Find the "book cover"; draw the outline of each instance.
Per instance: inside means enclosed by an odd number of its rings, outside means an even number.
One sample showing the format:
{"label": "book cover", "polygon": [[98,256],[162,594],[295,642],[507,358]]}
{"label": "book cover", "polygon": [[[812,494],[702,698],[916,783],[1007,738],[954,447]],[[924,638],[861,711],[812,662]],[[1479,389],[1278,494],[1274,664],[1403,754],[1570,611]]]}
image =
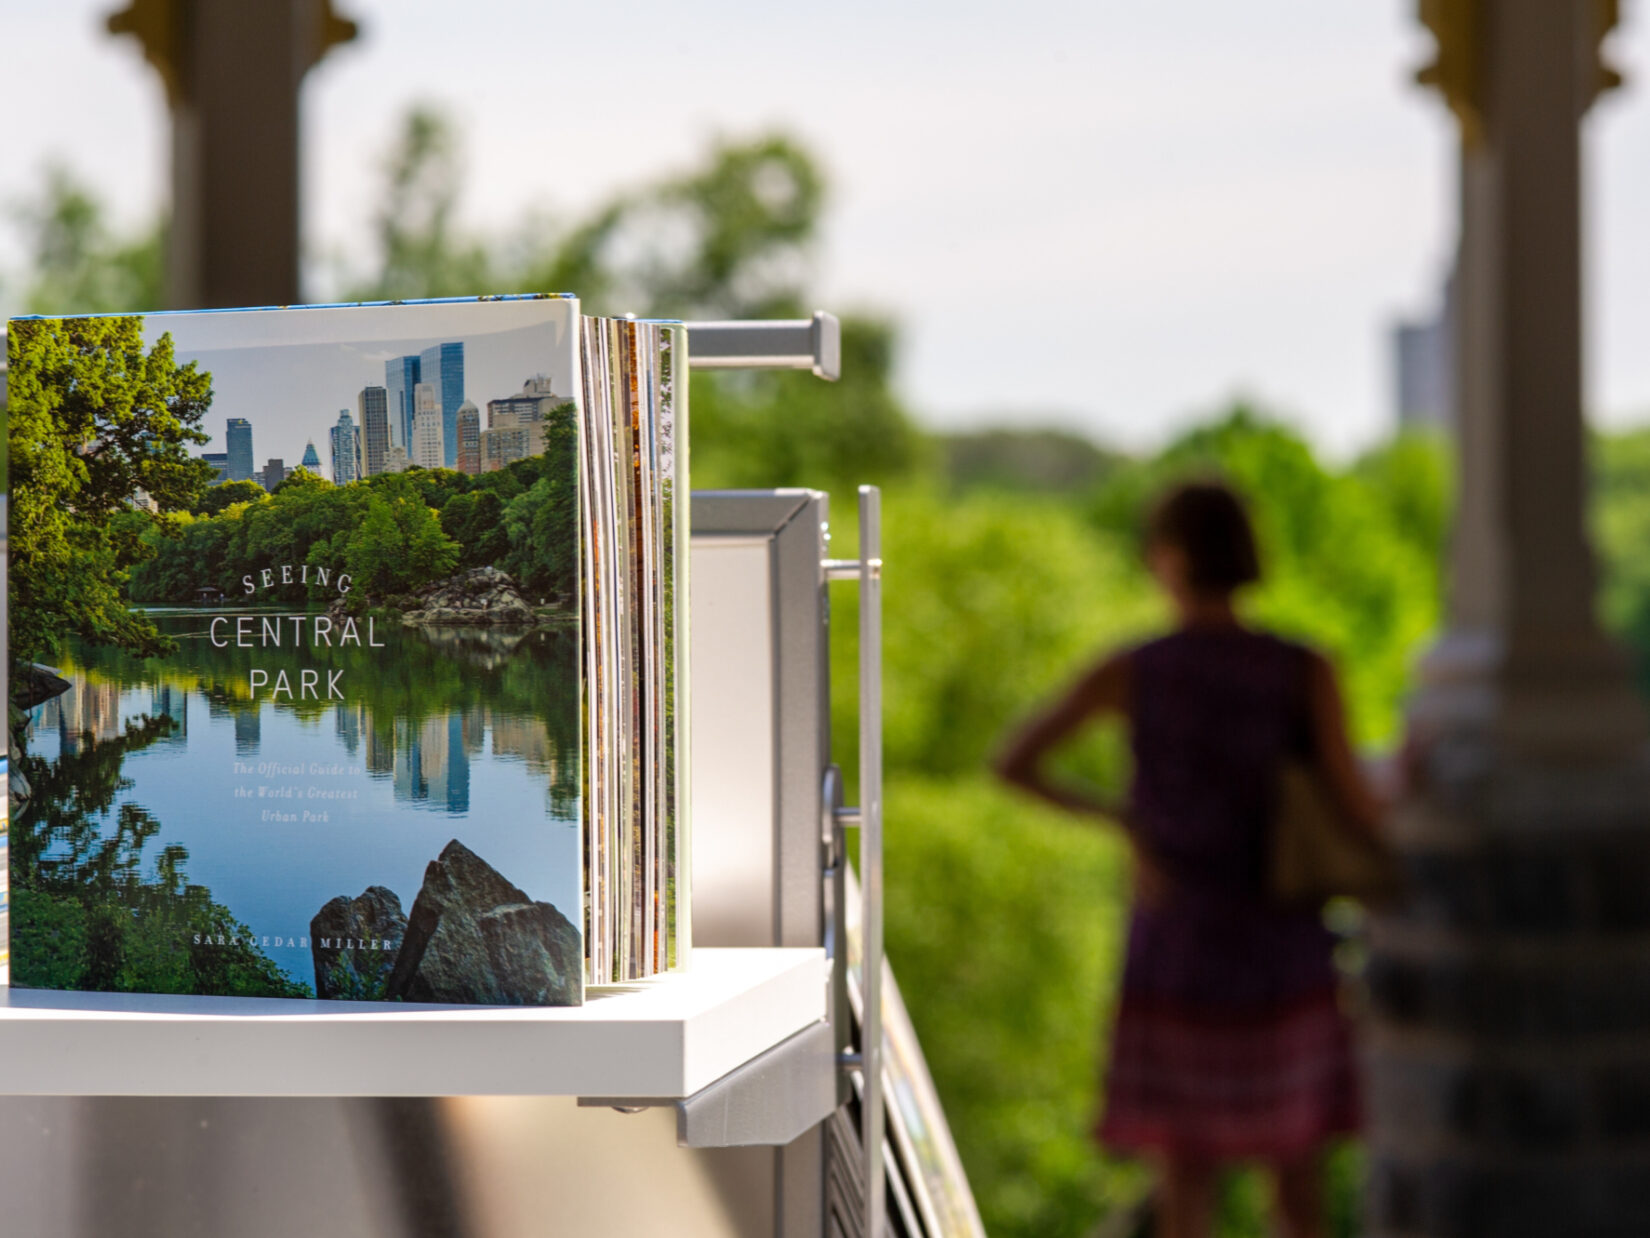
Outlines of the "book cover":
{"label": "book cover", "polygon": [[582,1001],[585,967],[582,573],[589,539],[580,522],[580,327],[575,299],[540,297],[366,306],[14,320],[9,329],[11,486],[9,606],[14,812],[9,839],[10,983],[26,987],[458,1003],[570,1004]]}

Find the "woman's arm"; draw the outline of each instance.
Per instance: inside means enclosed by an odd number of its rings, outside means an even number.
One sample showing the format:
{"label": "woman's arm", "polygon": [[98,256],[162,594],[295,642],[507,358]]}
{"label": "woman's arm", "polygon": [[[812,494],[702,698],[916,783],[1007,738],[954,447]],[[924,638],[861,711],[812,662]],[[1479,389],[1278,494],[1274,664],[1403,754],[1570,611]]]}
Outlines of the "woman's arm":
{"label": "woman's arm", "polygon": [[1174,888],[1172,880],[1125,817],[1121,805],[1109,802],[1092,789],[1052,779],[1042,766],[1043,759],[1089,719],[1100,714],[1127,714],[1130,695],[1130,663],[1127,653],[1114,655],[1091,669],[1062,697],[1014,732],[994,763],[995,772],[1006,781],[1068,811],[1091,816],[1108,815],[1122,827],[1134,857],[1136,894],[1144,905],[1152,908],[1166,903]]}
{"label": "woman's arm", "polygon": [[1312,653],[1309,698],[1315,746],[1322,772],[1330,790],[1344,813],[1355,823],[1373,834],[1378,833],[1384,806],[1374,793],[1352,748],[1347,732],[1344,706],[1335,674],[1329,662],[1319,654]]}
{"label": "woman's arm", "polygon": [[1000,778],[1057,806],[1079,813],[1115,814],[1116,808],[1092,790],[1053,779],[1042,766],[1047,754],[1071,736],[1086,721],[1097,714],[1126,712],[1129,686],[1129,662],[1126,654],[1119,654],[1103,661],[1080,678],[1065,694],[1013,733],[993,764]]}

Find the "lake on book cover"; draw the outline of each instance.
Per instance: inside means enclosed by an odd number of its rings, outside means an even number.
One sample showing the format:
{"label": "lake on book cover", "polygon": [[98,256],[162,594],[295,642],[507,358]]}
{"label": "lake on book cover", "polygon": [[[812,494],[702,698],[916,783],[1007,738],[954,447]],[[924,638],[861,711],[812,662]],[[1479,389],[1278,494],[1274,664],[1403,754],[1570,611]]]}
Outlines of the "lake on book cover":
{"label": "lake on book cover", "polygon": [[[45,878],[109,884],[112,905],[178,922],[157,900],[217,904],[251,932],[254,945],[298,986],[314,983],[310,921],[330,899],[386,886],[410,912],[429,863],[455,838],[532,899],[551,903],[576,924],[580,904],[578,635],[576,627],[503,630],[403,626],[396,621],[358,619],[360,645],[313,643],[306,637],[323,611],[218,609],[149,611],[163,634],[177,639],[177,653],[151,660],[75,643],[59,671],[73,687],[31,711],[30,765],[38,822],[13,836],[13,849],[44,845],[38,864]],[[276,623],[283,645],[236,646],[267,631],[265,619]],[[344,699],[326,699],[328,684],[347,688]]]}

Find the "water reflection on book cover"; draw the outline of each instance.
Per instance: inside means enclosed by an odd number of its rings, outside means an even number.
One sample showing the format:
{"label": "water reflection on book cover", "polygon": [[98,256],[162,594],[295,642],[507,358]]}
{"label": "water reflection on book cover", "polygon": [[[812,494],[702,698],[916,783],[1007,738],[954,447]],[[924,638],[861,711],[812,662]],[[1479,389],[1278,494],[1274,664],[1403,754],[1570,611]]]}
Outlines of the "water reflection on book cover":
{"label": "water reflection on book cover", "polygon": [[[341,892],[386,885],[410,903],[431,861],[454,836],[534,897],[560,907],[578,907],[577,872],[570,863],[547,863],[546,847],[575,855],[580,814],[575,636],[554,631],[405,631],[370,655],[375,678],[365,695],[343,700],[254,699],[243,663],[199,638],[200,613],[154,612],[161,630],[179,638],[179,652],[160,662],[76,645],[73,661],[57,669],[72,687],[28,712],[37,802],[58,808],[20,821],[46,871],[91,866],[136,874],[165,866],[234,911],[260,939],[303,940],[316,909]],[[287,977],[306,983],[312,966],[307,948],[282,946],[267,951]],[[406,672],[416,673],[418,691],[398,697],[393,688]],[[369,654],[340,649],[329,654],[346,665]],[[58,781],[75,789],[66,798],[50,794]],[[200,810],[221,802],[221,814]]]}

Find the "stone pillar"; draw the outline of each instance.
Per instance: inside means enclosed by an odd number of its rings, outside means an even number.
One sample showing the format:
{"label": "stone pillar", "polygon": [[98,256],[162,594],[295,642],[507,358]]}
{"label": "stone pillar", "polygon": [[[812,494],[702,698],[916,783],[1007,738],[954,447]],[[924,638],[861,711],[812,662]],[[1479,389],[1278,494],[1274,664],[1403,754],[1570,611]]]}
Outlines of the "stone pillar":
{"label": "stone pillar", "polygon": [[171,221],[167,255],[167,299],[173,308],[287,304],[299,301],[299,89],[304,75],[331,45],[354,37],[355,25],[333,14],[330,0],[130,0],[129,7],[108,19],[111,32],[135,35],[165,84],[173,120]]}
{"label": "stone pillar", "polygon": [[1611,0],[1422,0],[1422,17],[1439,38],[1439,60],[1421,78],[1441,89],[1461,124],[1461,249],[1457,348],[1460,499],[1452,553],[1447,633],[1423,661],[1411,722],[1419,756],[1417,783],[1393,825],[1414,881],[1407,905],[1376,918],[1371,931],[1369,1069],[1370,1235],[1447,1238],[1650,1234],[1650,764],[1645,717],[1623,656],[1594,618],[1595,571],[1586,533],[1582,366],[1579,125],[1594,96],[1617,79],[1599,63],[1599,43],[1616,18]]}

